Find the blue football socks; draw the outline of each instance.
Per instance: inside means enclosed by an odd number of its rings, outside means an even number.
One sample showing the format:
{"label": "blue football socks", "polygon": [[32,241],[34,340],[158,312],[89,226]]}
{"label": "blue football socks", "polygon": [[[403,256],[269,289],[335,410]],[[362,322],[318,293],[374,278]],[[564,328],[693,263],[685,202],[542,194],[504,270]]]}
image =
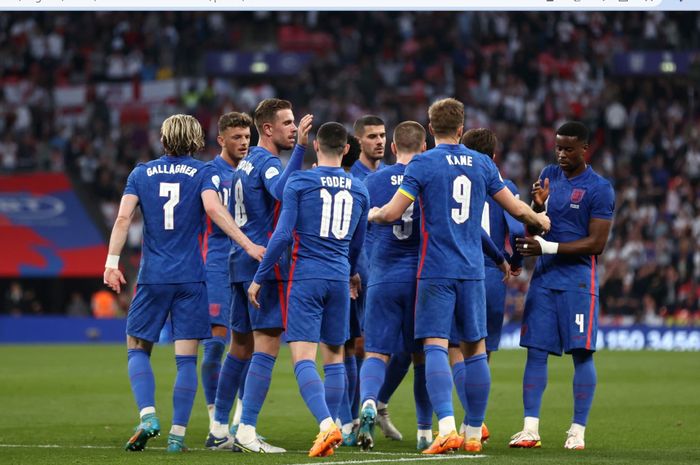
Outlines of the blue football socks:
{"label": "blue football socks", "polygon": [[337,363],[333,364],[328,364],[324,365],[324,380],[325,398],[327,406],[332,418],[336,418],[342,400],[345,394],[345,365],[342,363]]}
{"label": "blue football socks", "polygon": [[425,364],[414,365],[414,397],[416,409],[417,429],[422,430],[432,430],[432,422],[433,410],[428,393],[426,385],[426,373]]}
{"label": "blue football socks", "polygon": [[466,413],[467,411],[468,426],[475,427],[480,427],[484,421],[491,385],[491,376],[486,353],[475,355],[464,360],[464,367],[465,391],[467,403]]}
{"label": "blue football socks", "polygon": [[248,360],[241,360],[228,353],[225,358],[220,374],[215,403],[215,421],[225,425],[229,423],[229,417],[241,380],[241,376],[245,366],[249,364]]}
{"label": "blue football socks", "polygon": [[215,403],[217,389],[219,376],[221,369],[221,359],[226,347],[226,339],[216,336],[203,341],[203,357],[201,365],[201,375],[202,385],[207,406]]}
{"label": "blue football socks", "polygon": [[523,395],[524,417],[534,417],[539,418],[543,394],[547,384],[547,364],[548,352],[538,349],[528,348],[527,356],[527,360],[523,377]]}
{"label": "blue football socks", "polygon": [[[403,352],[392,355],[386,367],[386,376],[377,397],[378,401],[385,404],[388,404],[391,397],[398,387],[408,372],[411,362],[411,353]],[[365,398],[361,396],[363,403]],[[360,382],[360,387],[363,385]]]}
{"label": "blue football socks", "polygon": [[456,363],[452,367],[452,372],[453,380],[457,395],[461,404],[465,414],[464,419],[464,423],[467,424],[467,418],[468,406],[466,394],[466,389],[465,374],[466,368],[464,363],[461,361]]}
{"label": "blue football socks", "polygon": [[175,355],[177,370],[173,392],[173,425],[184,426],[186,427],[189,421],[197,389],[197,355]]}
{"label": "blue football socks", "polygon": [[245,391],[245,384],[247,377],[248,372],[250,365],[250,360],[247,360],[245,364],[241,373],[239,386],[238,387],[238,398],[242,401]]}
{"label": "blue football socks", "polygon": [[150,355],[142,349],[128,349],[128,372],[132,391],[139,410],[141,410],[146,407],[155,407],[155,382],[150,360]]}
{"label": "blue football socks", "polygon": [[324,386],[316,369],[314,361],[310,360],[301,360],[295,364],[294,371],[302,398],[311,412],[319,423],[330,417],[330,413],[325,401],[325,391]]}
{"label": "blue football socks", "polygon": [[246,379],[245,393],[243,401],[243,407],[241,419],[241,424],[243,424],[255,427],[257,424],[257,420],[270,386],[272,373],[276,358],[268,354],[261,352],[254,352],[251,360]]}
{"label": "blue football socks", "polygon": [[424,348],[426,359],[426,385],[430,400],[436,414],[439,420],[446,417],[454,415],[452,403],[452,376],[449,364],[447,348],[435,345],[425,345]]}
{"label": "blue football socks", "polygon": [[592,403],[597,382],[597,376],[592,352],[573,352],[574,374],[573,384],[574,410],[573,423],[585,426],[587,422],[588,417]]}
{"label": "blue football socks", "polygon": [[381,359],[374,357],[368,357],[363,364],[360,373],[360,394],[361,402],[363,403],[368,400],[372,400],[377,401],[377,397],[381,387],[385,384],[385,376],[387,372],[387,364]]}

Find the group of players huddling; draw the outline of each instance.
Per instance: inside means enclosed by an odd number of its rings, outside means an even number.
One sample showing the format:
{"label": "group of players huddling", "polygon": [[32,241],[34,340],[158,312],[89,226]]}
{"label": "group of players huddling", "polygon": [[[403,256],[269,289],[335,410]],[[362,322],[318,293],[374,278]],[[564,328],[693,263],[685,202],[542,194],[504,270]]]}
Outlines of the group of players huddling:
{"label": "group of players huddling", "polygon": [[[195,118],[178,114],[165,119],[160,132],[165,156],[137,166],[129,176],[110,241],[103,282],[118,293],[125,281],[118,264],[133,213],[140,206],[144,219],[143,248],[136,292],[127,317],[128,374],[141,419],[125,449],[143,451],[148,440],[160,433],[150,352],[167,320],[172,326],[177,372],[173,393],[173,425],[168,436],[168,452],[181,452],[197,388],[197,353],[200,340],[204,347],[201,376],[210,419],[206,448],[265,453],[286,452],[266,442],[256,429],[282,339],[288,343],[301,396],[320,426],[309,456],[329,457],[339,445],[373,448],[376,423],[390,439],[402,439],[387,413],[389,399],[413,362],[418,449],[427,455],[459,450],[478,453],[489,434],[484,421],[491,384],[488,355],[498,348],[503,317],[506,278],[520,274],[523,256],[539,256],[527,295],[520,344],[528,349],[523,382],[524,426],[510,440],[510,447],[540,448],[539,411],[547,380],[547,355],[572,354],[575,371],[573,382],[574,414],[564,447],[583,450],[585,428],[596,384],[594,361],[598,306],[596,259],[606,244],[614,208],[614,193],[610,184],[587,165],[588,131],[580,122],[566,122],[556,131],[556,164],[546,167],[532,188],[532,208],[519,200],[515,185],[502,179],[493,160],[497,140],[487,128],[464,131],[464,106],[450,97],[434,102],[427,111],[435,148],[426,151],[426,128],[410,120],[396,125],[391,146],[397,162],[389,167],[383,164],[386,142],[385,123],[376,116],[364,116],[353,124],[360,158],[348,165],[351,138],[342,124],[332,121],[319,126],[312,144],[318,160],[312,169],[301,170],[314,118],[307,114],[296,124],[290,101],[268,98],[259,104],[252,119],[244,113],[229,112],[219,119],[220,155],[206,164],[191,157],[204,147],[204,132]],[[452,399],[453,383],[466,414],[457,430]],[[315,364],[319,342],[324,366],[323,382]],[[291,158],[283,170],[278,154],[293,149]],[[249,147],[253,124],[259,135],[258,146]],[[432,435],[432,413],[438,417],[438,437]],[[199,237],[207,226],[204,260]],[[504,250],[509,236],[512,257]]]}

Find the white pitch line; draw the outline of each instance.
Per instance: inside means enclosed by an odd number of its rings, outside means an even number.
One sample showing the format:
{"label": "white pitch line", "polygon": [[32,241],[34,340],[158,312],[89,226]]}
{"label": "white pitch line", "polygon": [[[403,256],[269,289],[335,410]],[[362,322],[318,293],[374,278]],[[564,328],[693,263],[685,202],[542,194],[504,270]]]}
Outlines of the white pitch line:
{"label": "white pitch line", "polygon": [[[450,460],[467,459],[486,458],[486,455],[463,455],[445,456],[439,455],[441,456],[427,457],[422,457],[418,456],[414,457],[409,457],[390,459],[351,460],[323,462],[323,465],[333,465],[356,464],[383,463],[405,462],[422,461],[439,461]],[[286,465],[305,465],[312,462],[296,462],[298,463],[283,464]]]}

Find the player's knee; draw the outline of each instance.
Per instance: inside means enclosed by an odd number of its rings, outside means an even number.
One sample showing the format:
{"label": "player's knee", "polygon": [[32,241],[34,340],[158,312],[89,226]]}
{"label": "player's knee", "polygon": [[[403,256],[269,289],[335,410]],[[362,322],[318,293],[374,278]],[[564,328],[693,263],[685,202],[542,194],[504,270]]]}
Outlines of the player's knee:
{"label": "player's knee", "polygon": [[151,351],[152,351],[153,343],[137,337],[128,335],[127,338],[127,348],[130,349],[142,350],[146,352],[150,355]]}
{"label": "player's knee", "polygon": [[211,329],[212,335],[213,337],[226,338],[227,336],[228,330],[225,326],[217,325],[212,325]]}
{"label": "player's knee", "polygon": [[486,349],[485,338],[475,342],[462,342],[462,352],[465,359],[478,355],[486,353]]}
{"label": "player's knee", "polygon": [[388,354],[384,354],[375,352],[366,352],[366,359],[372,358],[376,358],[381,360],[386,363],[388,362],[389,358],[390,358]]}

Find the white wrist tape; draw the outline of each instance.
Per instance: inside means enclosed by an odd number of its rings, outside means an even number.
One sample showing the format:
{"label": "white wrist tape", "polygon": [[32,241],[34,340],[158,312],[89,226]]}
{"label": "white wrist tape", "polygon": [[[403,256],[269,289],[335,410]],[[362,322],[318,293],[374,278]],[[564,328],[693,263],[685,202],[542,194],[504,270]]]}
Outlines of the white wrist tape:
{"label": "white wrist tape", "polygon": [[555,242],[551,242],[547,241],[540,236],[536,234],[533,238],[538,241],[541,246],[542,254],[557,254],[559,245],[559,243]]}
{"label": "white wrist tape", "polygon": [[120,256],[118,255],[108,255],[107,258],[105,265],[106,268],[118,269],[118,267]]}

